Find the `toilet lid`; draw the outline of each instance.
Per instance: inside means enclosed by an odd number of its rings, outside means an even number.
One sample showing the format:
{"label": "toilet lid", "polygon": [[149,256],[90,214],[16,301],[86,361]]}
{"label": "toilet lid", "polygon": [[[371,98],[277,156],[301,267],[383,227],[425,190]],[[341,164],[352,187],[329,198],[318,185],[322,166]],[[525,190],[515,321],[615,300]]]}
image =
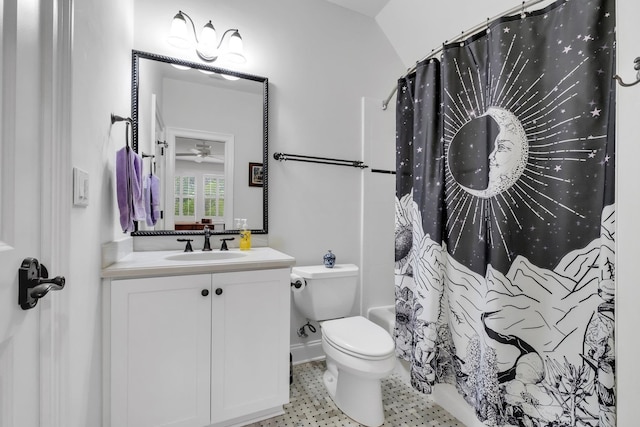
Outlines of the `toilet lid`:
{"label": "toilet lid", "polygon": [[332,320],[324,322],[321,324],[323,337],[333,346],[347,353],[364,358],[384,358],[390,356],[394,351],[394,343],[389,334],[381,327],[361,316],[355,316],[346,318]]}
{"label": "toilet lid", "polygon": [[292,273],[300,276],[306,279],[314,279],[331,278],[355,276],[357,275],[359,270],[357,266],[353,264],[337,264],[332,268],[328,268],[323,265],[299,266],[292,268]]}

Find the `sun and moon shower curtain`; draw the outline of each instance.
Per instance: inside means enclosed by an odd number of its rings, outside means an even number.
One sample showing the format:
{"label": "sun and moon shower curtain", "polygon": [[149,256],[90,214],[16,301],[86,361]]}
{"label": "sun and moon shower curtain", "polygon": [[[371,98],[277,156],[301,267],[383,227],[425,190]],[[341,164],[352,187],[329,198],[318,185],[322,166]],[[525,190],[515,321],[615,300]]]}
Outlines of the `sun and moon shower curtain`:
{"label": "sun and moon shower curtain", "polygon": [[395,342],[398,355],[410,362],[412,386],[428,394],[436,383],[451,383],[474,409],[478,419],[488,426],[615,426],[614,293],[615,289],[614,120],[614,85],[615,21],[614,0],[570,0],[556,2],[544,9],[508,17],[492,23],[487,30],[459,43],[444,46],[441,58],[419,62],[415,73],[399,80],[397,102],[397,158],[395,270],[396,310]]}

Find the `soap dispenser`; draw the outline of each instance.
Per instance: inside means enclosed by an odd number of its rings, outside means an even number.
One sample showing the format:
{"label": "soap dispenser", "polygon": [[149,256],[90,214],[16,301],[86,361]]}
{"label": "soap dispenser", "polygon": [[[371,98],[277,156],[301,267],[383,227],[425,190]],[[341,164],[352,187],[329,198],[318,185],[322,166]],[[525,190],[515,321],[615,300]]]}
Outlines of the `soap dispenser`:
{"label": "soap dispenser", "polygon": [[242,227],[240,233],[240,239],[239,246],[240,250],[250,250],[251,248],[251,232],[248,228],[247,221],[247,219],[242,219]]}

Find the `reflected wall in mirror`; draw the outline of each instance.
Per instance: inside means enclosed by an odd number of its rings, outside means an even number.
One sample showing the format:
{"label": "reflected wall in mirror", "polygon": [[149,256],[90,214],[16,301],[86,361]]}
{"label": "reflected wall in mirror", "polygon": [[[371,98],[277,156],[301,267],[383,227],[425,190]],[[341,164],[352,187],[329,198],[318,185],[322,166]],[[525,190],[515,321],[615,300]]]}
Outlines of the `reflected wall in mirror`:
{"label": "reflected wall in mirror", "polygon": [[[159,202],[162,215],[155,224],[139,220],[137,229],[133,235],[200,234],[205,226],[220,234],[237,233],[234,218],[245,218],[253,233],[264,234],[268,231],[267,193],[268,183],[267,153],[268,149],[268,82],[267,78],[185,61],[179,59],[134,50],[132,54],[132,92],[133,148],[144,157],[144,175],[154,174],[159,184]],[[263,186],[248,185],[247,170],[250,163],[261,163],[263,167]]]}

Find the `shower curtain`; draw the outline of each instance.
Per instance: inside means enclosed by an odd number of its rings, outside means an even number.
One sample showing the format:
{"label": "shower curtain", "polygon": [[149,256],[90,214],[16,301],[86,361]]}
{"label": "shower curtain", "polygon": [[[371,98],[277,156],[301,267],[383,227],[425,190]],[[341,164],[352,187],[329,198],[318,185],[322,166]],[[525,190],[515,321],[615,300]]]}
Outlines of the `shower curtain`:
{"label": "shower curtain", "polygon": [[478,419],[488,425],[547,426],[615,426],[614,299],[615,284],[614,125],[614,88],[615,17],[613,0],[570,0],[557,2],[542,10],[502,18],[485,31],[459,43],[444,46],[441,59],[429,59],[418,64],[416,72],[398,81],[397,110],[396,236],[395,240],[396,314],[395,340],[397,355],[410,361],[412,386],[428,394],[436,383],[451,383],[474,409]]}

